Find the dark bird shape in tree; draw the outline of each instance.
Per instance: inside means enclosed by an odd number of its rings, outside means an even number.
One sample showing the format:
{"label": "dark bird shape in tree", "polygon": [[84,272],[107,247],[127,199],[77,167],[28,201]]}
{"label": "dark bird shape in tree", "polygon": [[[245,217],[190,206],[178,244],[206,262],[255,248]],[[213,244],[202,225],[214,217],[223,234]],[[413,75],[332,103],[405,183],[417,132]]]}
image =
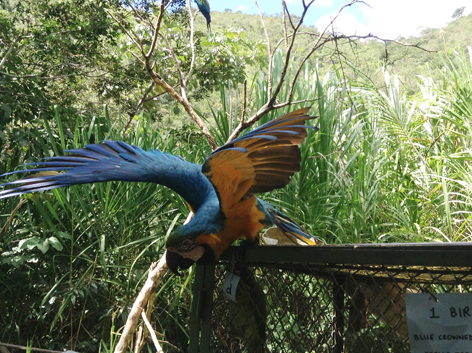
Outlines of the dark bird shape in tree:
{"label": "dark bird shape in tree", "polygon": [[67,150],[73,155],[50,157],[33,164],[34,169],[11,172],[2,176],[33,171],[41,173],[0,185],[7,188],[0,192],[0,199],[28,193],[81,184],[111,181],[152,182],[169,187],[185,199],[195,214],[192,220],[171,233],[166,241],[168,267],[177,274],[179,268],[186,269],[196,262],[205,264],[216,260],[235,240],[245,238],[253,242],[266,226],[275,225],[293,242],[314,245],[321,241],[302,229],[289,218],[255,195],[286,186],[294,173],[300,170],[301,153],[298,146],[306,139],[308,126],[304,123],[315,118],[306,114],[310,108],[304,108],[290,113],[267,123],[217,149],[200,165],[188,162],[180,157],[165,153],[157,149],[146,151],[121,141],[107,141],[97,144],[91,144],[79,149]]}
{"label": "dark bird shape in tree", "polygon": [[211,18],[210,13],[210,5],[208,0],[195,0],[195,4],[196,3],[199,10],[202,13],[206,20],[208,29],[210,29]]}

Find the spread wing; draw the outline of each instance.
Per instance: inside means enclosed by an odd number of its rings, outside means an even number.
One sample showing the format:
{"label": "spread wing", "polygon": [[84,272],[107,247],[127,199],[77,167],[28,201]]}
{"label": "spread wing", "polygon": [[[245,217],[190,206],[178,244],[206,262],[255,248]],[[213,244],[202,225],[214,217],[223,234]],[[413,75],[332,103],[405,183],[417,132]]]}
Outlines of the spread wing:
{"label": "spread wing", "polygon": [[218,193],[221,208],[224,213],[237,202],[256,193],[266,192],[286,186],[290,181],[291,176],[300,169],[301,154],[298,146],[302,143],[307,135],[306,129],[314,127],[305,125],[305,121],[316,118],[306,114],[310,108],[305,108],[290,113],[269,122],[233,141],[224,145],[211,154],[203,164],[202,171],[209,179]]}
{"label": "spread wing", "polygon": [[[50,157],[41,162],[30,164],[38,168],[12,172],[3,175],[31,172],[42,172],[38,174],[1,185],[8,188],[0,192],[0,199],[22,194],[81,184],[110,181],[152,182],[166,186],[172,189],[184,198],[194,210],[198,209],[205,198],[205,192],[211,185],[206,178],[202,175],[200,166],[186,161],[179,157],[156,150],[145,151],[136,146],[131,146],[121,141],[104,141],[104,143],[88,145],[81,149],[67,150],[73,155]],[[57,173],[64,170],[64,173]]]}

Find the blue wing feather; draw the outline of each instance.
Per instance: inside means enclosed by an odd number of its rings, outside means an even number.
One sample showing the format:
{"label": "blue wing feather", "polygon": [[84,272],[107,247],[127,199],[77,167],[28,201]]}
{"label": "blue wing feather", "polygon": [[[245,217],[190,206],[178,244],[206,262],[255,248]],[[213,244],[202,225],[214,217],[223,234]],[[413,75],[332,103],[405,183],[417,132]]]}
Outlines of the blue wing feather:
{"label": "blue wing feather", "polygon": [[38,177],[32,176],[0,185],[1,187],[13,187],[0,192],[0,199],[32,192],[48,190],[60,187],[97,182],[114,181],[153,182],[169,187],[180,195],[196,210],[200,207],[214,187],[201,172],[201,166],[193,163],[188,162],[179,157],[156,150],[145,151],[136,146],[132,146],[120,141],[104,141],[103,143],[88,145],[81,149],[68,150],[72,155],[53,157],[49,157],[40,162],[29,164],[39,168],[17,171],[4,174],[3,176],[28,172],[64,172],[53,175],[42,175]]}

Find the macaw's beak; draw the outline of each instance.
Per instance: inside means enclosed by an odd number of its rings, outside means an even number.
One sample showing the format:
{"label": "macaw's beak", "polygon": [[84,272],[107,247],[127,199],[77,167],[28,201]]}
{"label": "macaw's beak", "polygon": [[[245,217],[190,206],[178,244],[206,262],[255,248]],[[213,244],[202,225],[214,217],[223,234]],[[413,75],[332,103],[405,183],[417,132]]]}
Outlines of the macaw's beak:
{"label": "macaw's beak", "polygon": [[[168,268],[175,274],[181,276],[178,269],[185,270],[189,268],[196,262],[201,265],[206,265],[212,263],[215,259],[215,254],[212,248],[208,244],[204,244],[196,247],[195,251],[186,253],[181,253],[167,249],[166,256],[166,260]],[[182,254],[186,255],[188,256],[182,256]]]}
{"label": "macaw's beak", "polygon": [[185,270],[192,266],[195,262],[191,259],[190,258],[186,258],[175,252],[167,250],[166,255],[166,260],[168,268],[175,274],[179,276],[183,276],[179,273],[179,267],[180,269],[181,270]]}

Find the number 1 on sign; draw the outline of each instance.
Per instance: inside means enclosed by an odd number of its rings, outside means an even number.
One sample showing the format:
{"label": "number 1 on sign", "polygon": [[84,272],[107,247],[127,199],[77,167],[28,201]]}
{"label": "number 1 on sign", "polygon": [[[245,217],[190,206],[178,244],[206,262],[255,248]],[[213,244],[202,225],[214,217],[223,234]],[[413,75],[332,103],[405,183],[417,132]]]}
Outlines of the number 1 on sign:
{"label": "number 1 on sign", "polygon": [[441,318],[438,316],[436,316],[435,312],[435,308],[431,308],[430,311],[431,311],[431,315],[430,318],[432,319]]}

